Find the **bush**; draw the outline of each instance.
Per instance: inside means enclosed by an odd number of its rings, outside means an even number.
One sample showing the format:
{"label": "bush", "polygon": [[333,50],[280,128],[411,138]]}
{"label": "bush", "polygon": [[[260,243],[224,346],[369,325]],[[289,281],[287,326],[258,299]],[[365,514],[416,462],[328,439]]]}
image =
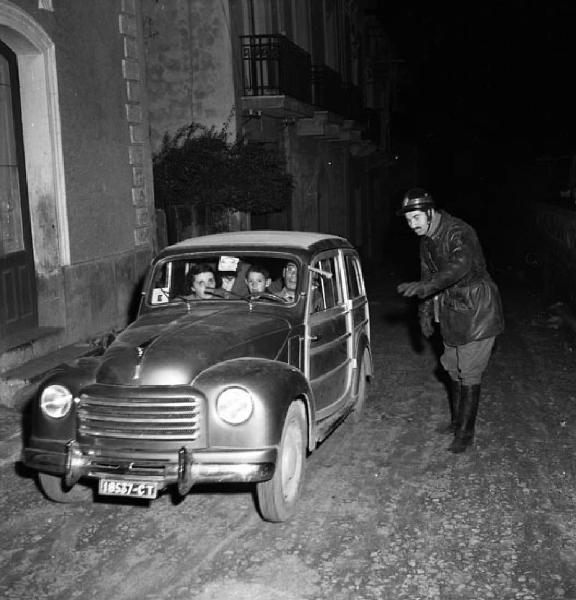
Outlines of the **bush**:
{"label": "bush", "polygon": [[193,123],[178,130],[172,137],[165,135],[159,152],[153,156],[154,186],[157,207],[166,211],[172,206],[187,206],[204,207],[216,212],[240,211],[255,214],[261,214],[281,211],[289,205],[292,191],[292,176],[286,172],[284,158],[277,148],[240,140],[235,143],[228,143],[226,127],[218,131],[213,128],[209,129],[197,123]]}

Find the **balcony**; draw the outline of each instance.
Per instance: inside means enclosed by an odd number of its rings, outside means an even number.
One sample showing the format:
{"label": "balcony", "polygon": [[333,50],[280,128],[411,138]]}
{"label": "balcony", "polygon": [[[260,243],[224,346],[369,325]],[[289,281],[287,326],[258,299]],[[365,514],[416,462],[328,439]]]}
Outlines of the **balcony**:
{"label": "balcony", "polygon": [[242,60],[243,95],[247,97],[274,96],[280,95],[289,96],[299,101],[310,104],[312,100],[310,76],[311,72],[311,60],[309,54],[282,35],[277,34],[241,36]]}
{"label": "balcony", "polygon": [[[361,128],[369,125],[369,118],[363,103],[362,92],[359,87],[343,82],[339,73],[325,65],[312,65],[310,55],[283,35],[277,34],[240,36],[243,80],[242,103],[245,113],[251,117],[259,117],[262,113],[282,119],[298,119],[298,134],[342,140],[355,140],[362,136]],[[261,126],[259,135],[264,135],[264,130]]]}

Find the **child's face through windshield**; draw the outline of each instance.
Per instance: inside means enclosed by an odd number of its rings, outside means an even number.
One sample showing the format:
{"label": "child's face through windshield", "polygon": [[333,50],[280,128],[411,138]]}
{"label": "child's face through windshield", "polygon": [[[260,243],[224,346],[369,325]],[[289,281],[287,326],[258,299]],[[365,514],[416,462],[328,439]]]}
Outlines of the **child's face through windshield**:
{"label": "child's face through windshield", "polygon": [[266,288],[269,283],[264,274],[259,272],[254,271],[249,273],[247,277],[246,282],[251,293],[261,293],[265,292]]}

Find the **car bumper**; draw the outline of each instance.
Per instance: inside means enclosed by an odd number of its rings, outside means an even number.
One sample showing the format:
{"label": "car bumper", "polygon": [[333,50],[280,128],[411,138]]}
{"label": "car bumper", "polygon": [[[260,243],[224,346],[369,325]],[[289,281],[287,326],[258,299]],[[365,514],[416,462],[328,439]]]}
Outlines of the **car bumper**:
{"label": "car bumper", "polygon": [[110,477],[120,480],[154,481],[159,489],[175,483],[181,495],[187,493],[193,485],[201,483],[256,482],[268,480],[273,476],[277,455],[277,448],[202,450],[191,451],[185,447],[180,448],[177,453],[158,455],[135,454],[127,455],[120,453],[113,455],[95,454],[91,452],[83,452],[79,444],[74,441],[67,443],[65,452],[50,449],[28,448],[24,449],[23,462],[32,469],[62,476],[69,487],[82,478],[94,478],[99,479]]}

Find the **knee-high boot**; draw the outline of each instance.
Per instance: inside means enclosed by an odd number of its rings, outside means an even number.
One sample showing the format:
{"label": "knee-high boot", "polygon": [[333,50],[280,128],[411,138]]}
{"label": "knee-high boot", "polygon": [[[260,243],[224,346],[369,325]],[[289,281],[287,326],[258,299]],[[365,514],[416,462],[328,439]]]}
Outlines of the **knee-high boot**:
{"label": "knee-high boot", "polygon": [[479,383],[474,385],[462,385],[460,404],[458,414],[458,420],[454,440],[448,450],[454,453],[460,453],[465,451],[472,443],[475,431],[475,425],[479,402],[481,385]]}
{"label": "knee-high boot", "polygon": [[450,379],[448,390],[448,398],[450,414],[450,423],[439,426],[437,432],[442,434],[455,433],[457,428],[459,408],[460,408],[460,402],[462,386],[460,380],[456,380]]}

